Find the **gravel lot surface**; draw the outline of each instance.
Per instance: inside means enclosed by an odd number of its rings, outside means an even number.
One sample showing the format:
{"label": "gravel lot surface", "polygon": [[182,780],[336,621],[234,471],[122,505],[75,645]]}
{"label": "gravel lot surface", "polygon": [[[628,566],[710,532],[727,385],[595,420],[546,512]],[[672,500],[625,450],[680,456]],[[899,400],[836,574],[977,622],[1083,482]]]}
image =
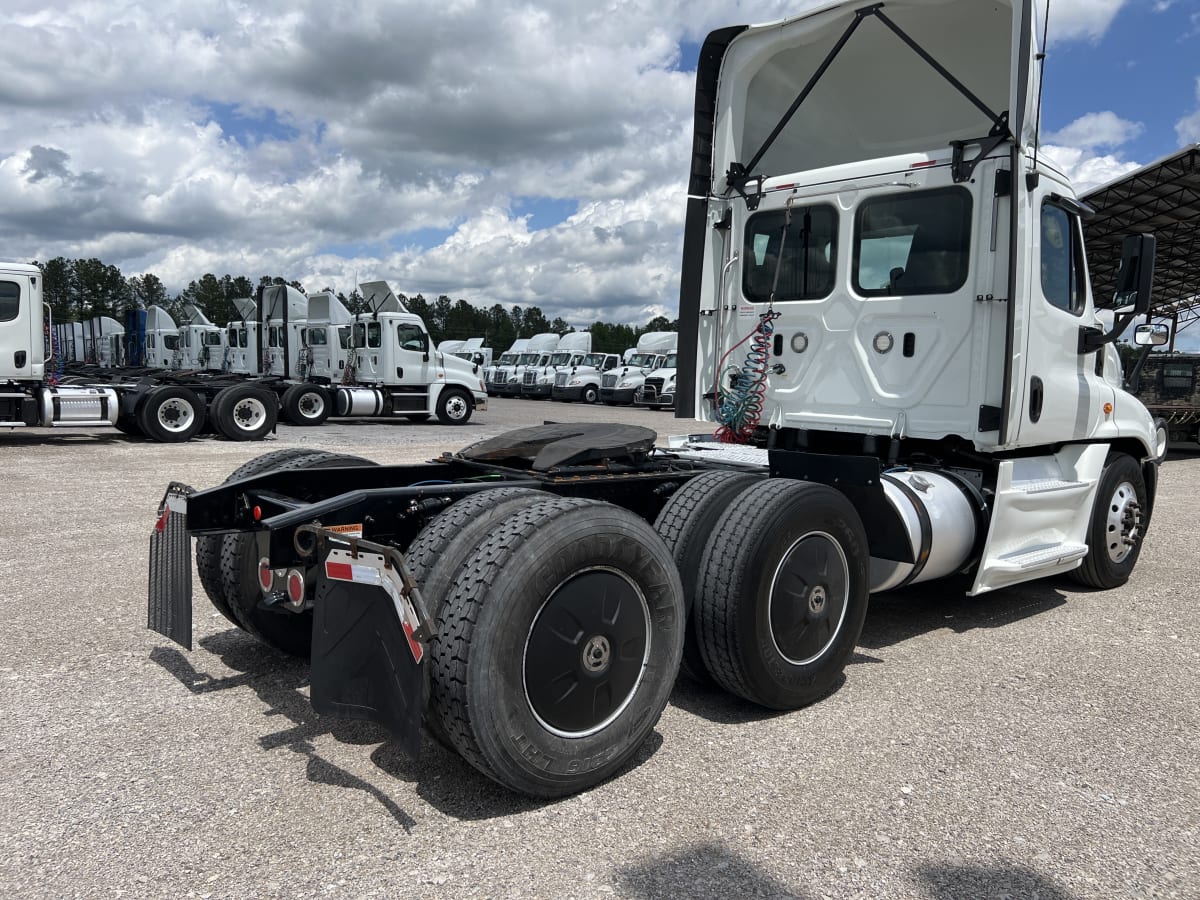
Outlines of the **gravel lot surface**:
{"label": "gravel lot surface", "polygon": [[384,463],[416,462],[522,425],[587,418],[648,424],[665,434],[702,429],[660,413],[497,399],[466,428],[381,422],[280,429],[272,441],[248,445],[207,438],[183,445],[157,445],[106,432],[0,432],[0,894],[24,897],[602,897],[1001,898],[1200,897],[1200,645],[1194,548],[1200,457],[1172,458],[1164,467],[1155,518],[1134,577],[1122,590],[1092,593],[1059,579],[969,599],[940,584],[874,598],[854,663],[839,690],[812,708],[774,715],[681,682],[654,734],[624,773],[586,794],[542,804],[509,795],[430,739],[413,763],[372,726],[316,718],[307,702],[307,667],[268,652],[227,623],[196,590],[196,650],[188,654],[144,628],[148,536],[167,480],[209,487],[241,463],[270,449],[299,445],[359,453]]}

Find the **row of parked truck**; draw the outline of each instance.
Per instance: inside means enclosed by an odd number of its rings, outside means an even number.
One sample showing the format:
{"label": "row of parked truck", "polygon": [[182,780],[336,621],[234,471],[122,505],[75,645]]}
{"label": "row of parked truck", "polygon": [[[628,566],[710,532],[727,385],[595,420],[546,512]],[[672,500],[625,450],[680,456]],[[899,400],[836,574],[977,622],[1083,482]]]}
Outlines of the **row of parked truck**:
{"label": "row of parked truck", "polygon": [[673,332],[648,332],[640,337],[636,346],[623,354],[592,352],[590,332],[578,332],[560,336],[553,333],[540,334],[528,339],[520,339],[491,366],[485,369],[485,384],[489,395],[576,402],[635,405],[667,409],[674,409],[677,334]]}
{"label": "row of parked truck", "polygon": [[384,281],[361,285],[369,310],[354,315],[329,291],[307,295],[288,285],[265,286],[256,297],[234,300],[240,318],[223,329],[208,320],[196,306],[185,307],[185,320],[178,326],[161,307],[129,311],[124,325],[107,316],[82,323],[55,323],[42,300],[41,273],[34,265],[0,264],[0,427],[110,426],[165,442],[187,441],[207,426],[233,440],[257,440],[273,430],[280,415],[297,425],[318,425],[330,417],[403,417],[416,422],[436,417],[444,424],[464,424],[488,403],[482,377],[482,340],[451,349],[433,348],[423,320],[408,311]]}

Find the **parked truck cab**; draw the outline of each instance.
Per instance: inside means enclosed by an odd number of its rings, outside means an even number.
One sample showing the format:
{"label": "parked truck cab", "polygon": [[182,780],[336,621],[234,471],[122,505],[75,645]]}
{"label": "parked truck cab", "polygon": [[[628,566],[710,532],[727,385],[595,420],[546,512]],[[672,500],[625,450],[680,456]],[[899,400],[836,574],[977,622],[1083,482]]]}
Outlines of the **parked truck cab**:
{"label": "parked truck cab", "polygon": [[556,373],[551,395],[552,399],[565,402],[581,401],[588,403],[596,403],[600,397],[600,387],[603,374],[616,367],[621,361],[619,354],[589,353],[576,365],[567,370],[560,370]]}

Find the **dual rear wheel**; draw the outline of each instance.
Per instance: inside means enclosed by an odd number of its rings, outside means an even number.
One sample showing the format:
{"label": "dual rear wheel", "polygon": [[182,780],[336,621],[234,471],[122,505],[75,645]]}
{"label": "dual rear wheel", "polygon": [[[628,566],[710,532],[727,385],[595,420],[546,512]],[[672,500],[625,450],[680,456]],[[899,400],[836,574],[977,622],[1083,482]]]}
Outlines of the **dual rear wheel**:
{"label": "dual rear wheel", "polygon": [[865,532],[855,509],[841,493],[824,485],[721,471],[698,476],[669,498],[654,526],[663,535],[684,578],[685,602],[689,612],[684,672],[700,681],[712,681],[737,696],[772,709],[794,709],[814,702],[835,689],[859,637],[867,609],[869,589],[869,553]]}

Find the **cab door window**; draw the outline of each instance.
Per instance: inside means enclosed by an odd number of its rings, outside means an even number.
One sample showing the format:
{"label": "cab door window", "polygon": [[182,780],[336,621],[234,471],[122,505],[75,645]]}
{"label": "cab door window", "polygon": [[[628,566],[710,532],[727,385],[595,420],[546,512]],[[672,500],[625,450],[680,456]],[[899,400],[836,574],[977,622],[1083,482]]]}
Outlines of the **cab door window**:
{"label": "cab door window", "polygon": [[12,282],[0,282],[0,322],[14,321],[20,313],[20,286]]}
{"label": "cab door window", "polygon": [[425,349],[424,334],[418,326],[411,324],[399,324],[396,330],[398,343],[401,349],[410,351],[421,352]]}
{"label": "cab door window", "polygon": [[1082,314],[1086,301],[1086,283],[1087,275],[1078,218],[1052,201],[1045,201],[1042,206],[1041,219],[1041,249],[1040,256],[1041,282],[1044,296],[1051,305],[1076,315]]}

